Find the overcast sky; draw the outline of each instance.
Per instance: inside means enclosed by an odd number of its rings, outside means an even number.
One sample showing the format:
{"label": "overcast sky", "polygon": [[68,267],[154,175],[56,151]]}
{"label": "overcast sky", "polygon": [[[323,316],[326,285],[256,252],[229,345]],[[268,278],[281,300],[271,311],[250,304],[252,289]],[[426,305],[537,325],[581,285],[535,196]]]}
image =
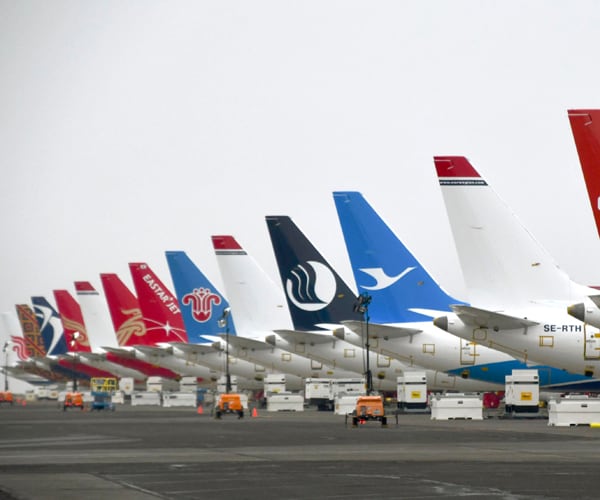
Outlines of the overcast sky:
{"label": "overcast sky", "polygon": [[332,197],[333,190],[359,190],[445,288],[459,298],[466,296],[432,159],[433,155],[465,155],[575,281],[600,285],[600,249],[567,117],[568,108],[600,107],[600,3],[595,0],[413,1],[128,1],[0,0],[0,225],[0,312],[39,294],[52,298],[52,289],[73,289],[74,280],[89,280],[100,290],[99,273],[115,272],[131,286],[127,262],[145,261],[171,286],[164,250],[184,250],[219,287],[221,283],[210,238],[214,234],[232,234],[279,284],[264,216],[288,214],[354,287]]}

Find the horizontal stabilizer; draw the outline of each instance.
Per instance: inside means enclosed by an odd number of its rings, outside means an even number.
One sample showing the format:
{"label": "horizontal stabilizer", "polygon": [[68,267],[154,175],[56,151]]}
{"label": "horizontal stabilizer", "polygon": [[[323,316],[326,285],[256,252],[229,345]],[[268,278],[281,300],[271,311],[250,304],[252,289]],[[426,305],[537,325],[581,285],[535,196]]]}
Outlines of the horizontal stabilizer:
{"label": "horizontal stabilizer", "polygon": [[592,295],[594,296],[589,296],[590,300],[598,307],[600,308],[600,295]]}
{"label": "horizontal stabilizer", "polygon": [[[383,338],[388,339],[409,337],[423,331],[418,329],[386,325],[374,323],[368,323],[368,330],[369,338],[375,339],[376,338]],[[365,323],[360,321],[343,321],[342,324],[343,324],[358,335],[362,335],[365,328]]]}
{"label": "horizontal stabilizer", "polygon": [[493,329],[494,331],[519,329],[537,325],[540,323],[523,318],[511,316],[483,309],[462,305],[452,305],[452,309],[465,324],[485,328]]}
{"label": "horizontal stabilizer", "polygon": [[135,357],[135,353],[128,349],[118,348],[119,347],[102,346],[102,349],[110,353],[112,353],[124,358],[129,358],[134,359]]}
{"label": "horizontal stabilizer", "polygon": [[183,352],[190,354],[203,353],[214,353],[215,351],[211,344],[196,344],[188,343],[174,342],[170,344]]}
{"label": "horizontal stabilizer", "polygon": [[89,352],[82,352],[77,354],[78,357],[92,361],[96,361],[94,360],[101,361],[106,360],[106,358],[105,354]]}
{"label": "horizontal stabilizer", "polygon": [[141,352],[148,355],[159,355],[172,354],[172,348],[167,347],[163,347],[143,345],[136,345],[135,348]]}
{"label": "horizontal stabilizer", "polygon": [[300,344],[304,343],[315,344],[320,344],[331,343],[337,339],[332,335],[322,333],[320,334],[295,330],[275,330],[275,333],[279,334],[283,338],[288,341]]}
{"label": "horizontal stabilizer", "polygon": [[[238,348],[242,348],[258,350],[269,350],[273,348],[269,345],[262,341],[252,339],[238,336],[229,336],[228,342],[233,346]],[[224,334],[221,338],[225,339]]]}

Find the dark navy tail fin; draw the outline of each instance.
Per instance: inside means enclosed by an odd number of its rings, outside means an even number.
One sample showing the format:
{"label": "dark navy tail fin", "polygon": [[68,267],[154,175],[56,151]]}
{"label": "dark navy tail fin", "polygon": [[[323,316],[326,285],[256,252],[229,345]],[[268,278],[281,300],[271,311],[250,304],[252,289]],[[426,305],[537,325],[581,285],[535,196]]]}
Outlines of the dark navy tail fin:
{"label": "dark navy tail fin", "polygon": [[447,295],[367,202],[359,192],[334,192],[333,195],[357,287],[360,293],[368,293],[372,298],[369,310],[371,321],[379,323],[390,323],[420,321],[428,321],[432,318],[416,312],[412,309],[439,311],[450,311],[449,305],[463,303]]}
{"label": "dark navy tail fin", "polygon": [[54,355],[65,354],[67,351],[67,347],[62,325],[60,318],[57,312],[45,297],[40,296],[32,297],[32,304],[44,343],[47,355]]}
{"label": "dark navy tail fin", "polygon": [[352,291],[289,217],[285,216],[267,216],[266,220],[286,297],[295,328],[301,330],[313,330],[317,324],[336,324],[346,320],[362,320],[362,315],[353,310],[357,299],[356,294]]}

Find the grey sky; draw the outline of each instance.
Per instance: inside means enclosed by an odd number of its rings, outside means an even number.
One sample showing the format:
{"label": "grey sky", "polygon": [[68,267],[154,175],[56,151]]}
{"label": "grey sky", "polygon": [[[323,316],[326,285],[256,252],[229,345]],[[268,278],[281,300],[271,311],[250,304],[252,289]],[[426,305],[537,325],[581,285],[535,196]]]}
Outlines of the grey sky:
{"label": "grey sky", "polygon": [[596,1],[303,1],[62,1],[0,0],[0,225],[0,311],[14,310],[14,304],[56,289],[72,289],[74,280],[89,280],[100,290],[99,273],[114,272],[131,285],[127,262],[146,261],[171,285],[164,250],[183,250],[220,286],[210,234],[233,234],[274,279],[278,279],[264,215],[290,215],[354,288],[331,194],[332,190],[360,190],[444,287],[461,298],[466,297],[433,164],[432,155],[465,154],[572,278],[586,284],[600,284],[599,247],[567,118],[567,108],[600,107],[598,51],[600,44],[600,4]]}

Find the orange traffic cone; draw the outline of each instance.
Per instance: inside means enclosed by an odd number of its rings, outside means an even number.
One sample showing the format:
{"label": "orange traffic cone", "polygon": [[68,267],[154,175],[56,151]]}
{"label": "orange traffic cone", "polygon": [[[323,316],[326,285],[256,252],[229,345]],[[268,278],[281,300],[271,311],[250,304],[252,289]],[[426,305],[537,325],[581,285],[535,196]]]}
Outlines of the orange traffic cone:
{"label": "orange traffic cone", "polygon": [[197,409],[197,414],[201,415],[202,413],[203,415],[203,409],[202,405],[199,405]]}
{"label": "orange traffic cone", "polygon": [[252,417],[258,417],[258,413],[256,407],[254,407],[252,411]]}

